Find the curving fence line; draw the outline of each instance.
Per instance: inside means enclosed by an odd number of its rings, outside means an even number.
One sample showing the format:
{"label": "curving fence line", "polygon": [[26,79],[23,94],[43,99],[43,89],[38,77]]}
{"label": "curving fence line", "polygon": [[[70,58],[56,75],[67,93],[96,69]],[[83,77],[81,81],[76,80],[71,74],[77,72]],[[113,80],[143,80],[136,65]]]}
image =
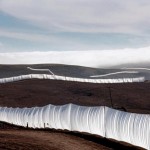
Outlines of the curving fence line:
{"label": "curving fence line", "polygon": [[150,71],[150,69],[148,68],[131,68],[125,67],[121,69],[133,70],[145,70]]}
{"label": "curving fence line", "polygon": [[3,78],[0,79],[0,83],[5,83],[17,81],[29,79],[44,79],[59,80],[70,81],[81,82],[96,83],[126,83],[131,82],[129,83],[136,82],[144,82],[145,80],[145,78],[143,77],[133,78],[129,78],[107,79],[88,79],[82,78],[68,77],[55,75],[41,74],[30,74],[26,75],[22,75],[13,77]]}
{"label": "curving fence line", "polygon": [[66,105],[58,106],[52,105],[48,105],[43,107],[23,108],[14,108],[0,107],[0,121],[6,122],[12,124],[25,127],[36,128],[50,128],[66,130],[73,131],[85,132],[102,136],[103,137],[115,139],[119,141],[122,141],[130,143],[134,145],[142,147],[150,150],[150,115],[138,114],[125,112],[113,109],[103,106],[96,107],[92,107],[80,106],[72,104],[68,104]]}
{"label": "curving fence line", "polygon": [[53,75],[55,74],[49,69],[36,69],[29,67],[26,68],[33,71],[43,71],[41,72],[46,71],[52,74]]}
{"label": "curving fence line", "polygon": [[116,75],[121,74],[136,74],[140,72],[137,71],[122,71],[118,72],[114,72],[106,74],[99,75],[95,75],[89,76],[93,78],[100,77],[104,77],[114,75],[118,74]]}

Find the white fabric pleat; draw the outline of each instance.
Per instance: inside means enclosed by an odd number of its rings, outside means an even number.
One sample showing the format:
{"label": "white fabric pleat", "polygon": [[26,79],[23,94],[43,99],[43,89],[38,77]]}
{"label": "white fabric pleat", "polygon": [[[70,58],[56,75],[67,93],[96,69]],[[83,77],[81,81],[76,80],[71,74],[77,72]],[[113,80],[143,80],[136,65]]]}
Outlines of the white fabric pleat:
{"label": "white fabric pleat", "polygon": [[21,108],[14,108],[0,107],[0,121],[6,122],[12,124],[25,127],[27,126],[33,128],[44,128],[59,129],[73,131],[85,132],[99,135],[103,137],[115,139],[115,140],[127,142],[150,150],[150,115],[142,114],[130,113],[117,110],[109,108],[104,106],[92,107],[80,106],[72,104],[68,104],[66,105],[58,106],[52,105],[48,105],[43,107]]}
{"label": "white fabric pleat", "polygon": [[59,76],[55,75],[39,74],[29,74],[27,75],[23,75],[12,77],[6,78],[2,78],[0,79],[0,83],[5,83],[18,81],[22,80],[31,79],[44,79],[59,80],[69,81],[80,82],[96,83],[126,83],[130,82],[128,83],[133,82],[144,82],[145,80],[145,78],[144,77],[132,78],[128,78],[112,79],[91,79],[79,78],[71,77]]}

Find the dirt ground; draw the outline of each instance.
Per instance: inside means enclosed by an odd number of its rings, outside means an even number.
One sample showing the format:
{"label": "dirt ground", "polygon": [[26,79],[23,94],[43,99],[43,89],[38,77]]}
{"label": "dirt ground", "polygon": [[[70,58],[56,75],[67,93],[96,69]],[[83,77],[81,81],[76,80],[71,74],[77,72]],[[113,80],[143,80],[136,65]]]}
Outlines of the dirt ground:
{"label": "dirt ground", "polygon": [[0,131],[0,149],[7,149],[11,150],[16,149],[16,150],[20,149],[33,150],[33,149],[40,150],[80,150],[78,149],[87,150],[93,150],[91,149],[100,150],[111,150],[111,148],[106,148],[106,147],[90,141],[85,140],[79,137],[71,136],[73,135],[68,135],[64,133],[58,133],[39,131],[18,130],[6,130],[4,131]]}
{"label": "dirt ground", "polygon": [[129,144],[108,139],[99,136],[87,134],[87,133],[72,132],[59,130],[50,129],[40,130],[28,129],[7,124],[8,123],[0,123],[0,149],[7,150],[34,150],[32,149],[39,150],[130,150],[142,150],[141,148],[133,146]]}
{"label": "dirt ground", "polygon": [[97,84],[87,83],[71,82],[48,80],[24,80],[26,81],[13,82],[15,83],[0,84],[0,106],[15,107],[26,107],[43,106],[48,104],[61,105],[71,103],[80,105],[91,106],[107,106],[128,111],[128,112],[145,113],[150,113],[150,83],[135,83],[113,84]]}
{"label": "dirt ground", "polygon": [[[15,83],[0,84],[0,106],[15,107],[24,107],[43,106],[48,104],[52,104],[59,105],[71,103],[82,105],[91,106],[97,106],[104,105],[115,108],[131,112],[144,113],[150,113],[150,83],[137,83],[115,84],[96,84],[84,83],[70,82],[47,80],[24,80],[26,81],[13,82]],[[46,150],[110,150],[130,150],[137,150],[142,149],[127,144],[123,144],[119,142],[109,141],[108,139],[92,136],[94,135],[88,135],[72,133],[60,132],[53,130],[47,131],[29,130],[14,128],[2,128],[0,131],[0,149],[19,150],[27,149]]]}

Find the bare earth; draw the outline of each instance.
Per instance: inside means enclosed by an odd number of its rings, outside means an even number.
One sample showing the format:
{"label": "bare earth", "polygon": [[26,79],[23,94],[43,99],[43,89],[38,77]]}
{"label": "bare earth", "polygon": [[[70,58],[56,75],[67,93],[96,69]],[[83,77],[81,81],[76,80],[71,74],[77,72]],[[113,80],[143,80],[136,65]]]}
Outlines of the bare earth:
{"label": "bare earth", "polygon": [[26,81],[13,82],[15,83],[0,84],[0,106],[15,107],[25,107],[44,106],[49,104],[60,105],[71,103],[80,105],[89,106],[107,106],[111,107],[111,101],[109,89],[110,86],[112,100],[113,108],[119,108],[119,109],[123,107],[127,111],[129,112],[146,113],[150,114],[150,83],[135,83],[113,84],[101,84],[83,83],[53,80],[24,80]]}
{"label": "bare earth", "polygon": [[111,148],[108,148],[99,144],[86,140],[79,137],[74,136],[65,134],[65,133],[50,132],[38,131],[19,130],[3,130],[5,131],[0,131],[0,149],[7,149],[12,150],[17,149],[28,150],[26,149],[33,150],[33,149],[40,150],[81,150],[79,149],[86,150],[93,150],[91,149],[100,150],[111,150]]}
{"label": "bare earth", "polygon": [[32,149],[39,150],[130,150],[142,150],[141,148],[133,146],[129,144],[108,139],[100,137],[101,136],[92,135],[85,133],[73,132],[58,130],[50,129],[40,130],[28,129],[7,124],[4,123],[0,123],[0,149],[15,150],[34,150]]}

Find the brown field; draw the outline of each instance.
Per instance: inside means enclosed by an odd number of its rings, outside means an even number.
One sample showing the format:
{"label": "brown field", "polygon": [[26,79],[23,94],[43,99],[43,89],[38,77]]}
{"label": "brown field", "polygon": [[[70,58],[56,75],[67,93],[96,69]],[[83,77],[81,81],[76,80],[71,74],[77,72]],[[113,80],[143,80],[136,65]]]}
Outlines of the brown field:
{"label": "brown field", "polygon": [[[119,109],[123,107],[126,111],[130,112],[143,113],[150,113],[150,83],[135,83],[113,84],[98,84],[86,83],[72,82],[64,81],[44,80],[24,80],[26,81],[13,82],[15,83],[0,84],[0,106],[15,107],[26,107],[43,106],[48,104],[61,105],[71,103],[80,105],[91,106],[107,106],[115,108],[119,108]],[[112,105],[111,103],[111,99],[110,97],[109,86],[110,88],[112,100]]]}

